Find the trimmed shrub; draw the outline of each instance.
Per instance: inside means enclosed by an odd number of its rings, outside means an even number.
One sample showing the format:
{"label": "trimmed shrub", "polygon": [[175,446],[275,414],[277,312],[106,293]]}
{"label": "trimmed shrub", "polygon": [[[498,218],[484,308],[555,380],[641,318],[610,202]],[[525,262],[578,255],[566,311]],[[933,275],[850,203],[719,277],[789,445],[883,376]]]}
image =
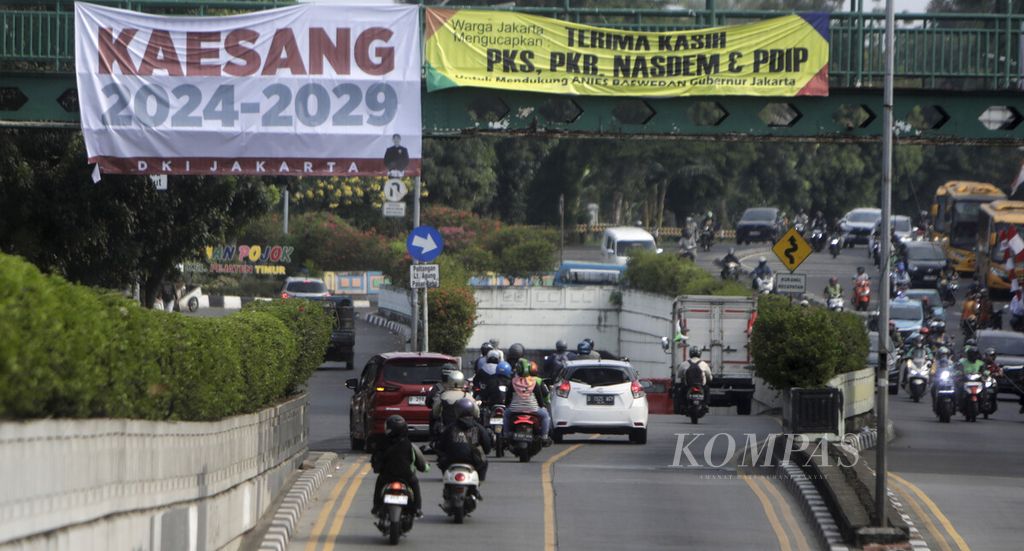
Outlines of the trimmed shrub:
{"label": "trimmed shrub", "polygon": [[626,286],[643,291],[671,296],[686,295],[746,296],[751,294],[751,289],[739,282],[721,280],[690,261],[671,254],[659,254],[649,251],[638,251],[630,255],[624,277]]}
{"label": "trimmed shrub", "polygon": [[463,353],[472,335],[475,324],[476,312],[476,304],[474,295],[471,289],[466,285],[454,287],[443,287],[429,291],[429,342],[431,351],[457,356]]}
{"label": "trimmed shrub", "polygon": [[864,322],[857,314],[850,312],[836,313],[829,311],[830,316],[839,334],[840,356],[841,360],[837,368],[837,374],[859,370],[867,367],[867,357],[870,349],[867,332]]}
{"label": "trimmed shrub", "polygon": [[319,362],[329,338],[330,322],[319,307],[313,309],[309,303],[254,308],[223,318],[200,318],[143,309],[137,303],[109,293],[96,291],[43,274],[22,259],[0,254],[0,363],[0,418],[79,417],[104,417],[185,420],[210,420],[262,409],[299,388]]}
{"label": "trimmed shrub", "polygon": [[331,335],[333,323],[325,311],[321,303],[301,300],[284,300],[276,299],[272,301],[256,301],[248,304],[243,310],[262,312],[269,314],[282,321],[295,337],[297,349],[297,358],[294,364],[294,368],[285,390],[289,394],[296,392],[309,378],[323,361],[325,351]]}

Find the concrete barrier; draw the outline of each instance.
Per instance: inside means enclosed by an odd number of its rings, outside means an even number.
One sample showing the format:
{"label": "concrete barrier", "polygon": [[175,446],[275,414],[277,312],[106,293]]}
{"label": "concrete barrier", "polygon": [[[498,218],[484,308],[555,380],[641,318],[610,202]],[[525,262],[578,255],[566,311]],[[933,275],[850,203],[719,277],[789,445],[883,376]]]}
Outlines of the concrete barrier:
{"label": "concrete barrier", "polygon": [[[873,411],[875,399],[875,372],[873,368],[867,367],[860,370],[836,375],[828,381],[827,386],[840,389],[843,394],[843,419],[848,419]],[[783,408],[783,401],[782,392],[772,388],[762,380],[755,377],[754,407],[752,413],[756,414],[778,408]]]}
{"label": "concrete barrier", "polygon": [[297,468],[308,447],[308,398],[304,395],[275,407],[214,422],[162,422],[118,419],[48,420],[0,423],[0,549],[56,551],[87,549],[177,550],[192,551],[237,547],[241,535],[252,528]]}

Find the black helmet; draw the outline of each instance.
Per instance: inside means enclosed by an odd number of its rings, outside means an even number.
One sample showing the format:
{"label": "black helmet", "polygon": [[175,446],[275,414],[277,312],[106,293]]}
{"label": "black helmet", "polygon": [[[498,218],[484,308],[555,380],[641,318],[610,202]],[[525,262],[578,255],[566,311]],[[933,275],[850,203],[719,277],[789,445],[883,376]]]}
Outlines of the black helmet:
{"label": "black helmet", "polygon": [[481,356],[487,356],[488,352],[494,349],[494,347],[490,341],[485,341],[480,348],[480,352]]}
{"label": "black helmet", "polygon": [[387,418],[385,426],[385,435],[392,437],[398,437],[405,436],[408,431],[408,426],[405,419],[399,415],[392,415]]}
{"label": "black helmet", "polygon": [[979,356],[977,348],[971,347],[966,350],[966,356],[968,360],[972,362],[978,360],[978,356]]}
{"label": "black helmet", "polygon": [[986,349],[986,356],[990,358],[994,358],[995,357],[997,353],[995,349],[992,347],[990,347]]}
{"label": "black helmet", "polygon": [[857,269],[856,268],[858,274],[862,274],[865,272],[865,268],[862,266],[858,266]]}
{"label": "black helmet", "polygon": [[522,344],[518,343],[514,343],[509,347],[507,357],[507,361],[511,364],[513,364],[525,355],[525,350]]}
{"label": "black helmet", "polygon": [[454,406],[455,412],[457,418],[468,417],[472,417],[474,414],[475,405],[473,400],[469,398],[462,398],[455,402]]}
{"label": "black helmet", "polygon": [[557,352],[561,353],[567,351],[567,345],[564,340],[559,339],[555,344],[556,353]]}
{"label": "black helmet", "polygon": [[693,358],[700,358],[701,354],[701,351],[699,347],[695,346],[691,346],[689,350],[689,356]]}

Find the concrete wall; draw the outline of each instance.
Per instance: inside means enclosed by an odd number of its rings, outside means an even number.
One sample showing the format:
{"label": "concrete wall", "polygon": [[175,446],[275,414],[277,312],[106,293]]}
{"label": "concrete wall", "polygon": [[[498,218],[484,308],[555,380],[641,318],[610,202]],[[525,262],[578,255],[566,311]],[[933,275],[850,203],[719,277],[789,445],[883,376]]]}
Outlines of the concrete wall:
{"label": "concrete wall", "polygon": [[129,549],[136,551],[195,551],[236,547],[241,534],[253,527],[299,464],[308,446],[308,399],[303,396],[276,407],[215,422],[177,423],[114,419],[74,420],[44,420],[0,423],[0,549],[36,550]]}
{"label": "concrete wall", "polygon": [[495,288],[475,289],[475,296],[478,303],[477,324],[468,346],[475,349],[486,340],[497,338],[503,349],[516,342],[522,343],[528,350],[552,350],[557,339],[565,340],[571,347],[588,336],[595,341],[597,348],[619,355],[619,307],[610,301],[615,287],[583,286],[559,288],[530,287],[518,288]]}
{"label": "concrete wall", "polygon": [[[843,418],[847,419],[873,410],[875,401],[875,372],[871,367],[852,372],[840,374],[829,380],[827,386],[842,390],[844,407]],[[771,388],[763,381],[755,377],[755,388],[754,401],[752,413],[756,414],[771,409],[784,407],[781,392]]]}
{"label": "concrete wall", "polygon": [[643,377],[668,378],[671,374],[670,368],[671,356],[662,350],[660,340],[662,336],[670,337],[670,320],[672,304],[672,297],[625,289],[622,293],[622,304],[620,314],[619,338],[621,354],[629,358],[632,365],[637,368]]}
{"label": "concrete wall", "polygon": [[412,317],[412,306],[408,292],[404,289],[398,289],[390,287],[384,287],[380,289],[378,300],[378,308],[383,313],[392,315],[396,315],[402,319],[405,323],[409,323]]}

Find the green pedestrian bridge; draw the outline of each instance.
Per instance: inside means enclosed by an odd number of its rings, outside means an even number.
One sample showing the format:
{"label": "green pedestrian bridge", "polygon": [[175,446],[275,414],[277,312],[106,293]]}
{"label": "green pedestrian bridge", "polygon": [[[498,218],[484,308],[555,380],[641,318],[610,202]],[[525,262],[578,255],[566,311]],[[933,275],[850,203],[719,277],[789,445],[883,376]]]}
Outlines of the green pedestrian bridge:
{"label": "green pedestrian bridge", "polygon": [[[777,139],[848,142],[877,140],[881,132],[884,14],[865,12],[863,5],[851,0],[851,11],[830,13],[829,97],[688,97],[657,99],[557,95],[468,88],[459,88],[422,94],[425,136],[453,136],[482,133],[594,136],[629,135],[695,139]],[[895,133],[901,142],[930,143],[1024,143],[1024,76],[1022,72],[1024,14],[1014,14],[1011,0],[1005,13],[963,14],[939,13],[897,14],[895,34]],[[0,7],[0,126],[76,126],[79,117],[74,75],[74,3],[69,0],[4,0]],[[556,8],[504,8],[595,25],[642,31],[680,30],[743,23],[783,15],[775,11],[717,11],[712,0],[701,10],[582,9],[568,1]],[[98,0],[98,4],[151,13],[209,16],[280,7],[291,2],[266,1]]]}

